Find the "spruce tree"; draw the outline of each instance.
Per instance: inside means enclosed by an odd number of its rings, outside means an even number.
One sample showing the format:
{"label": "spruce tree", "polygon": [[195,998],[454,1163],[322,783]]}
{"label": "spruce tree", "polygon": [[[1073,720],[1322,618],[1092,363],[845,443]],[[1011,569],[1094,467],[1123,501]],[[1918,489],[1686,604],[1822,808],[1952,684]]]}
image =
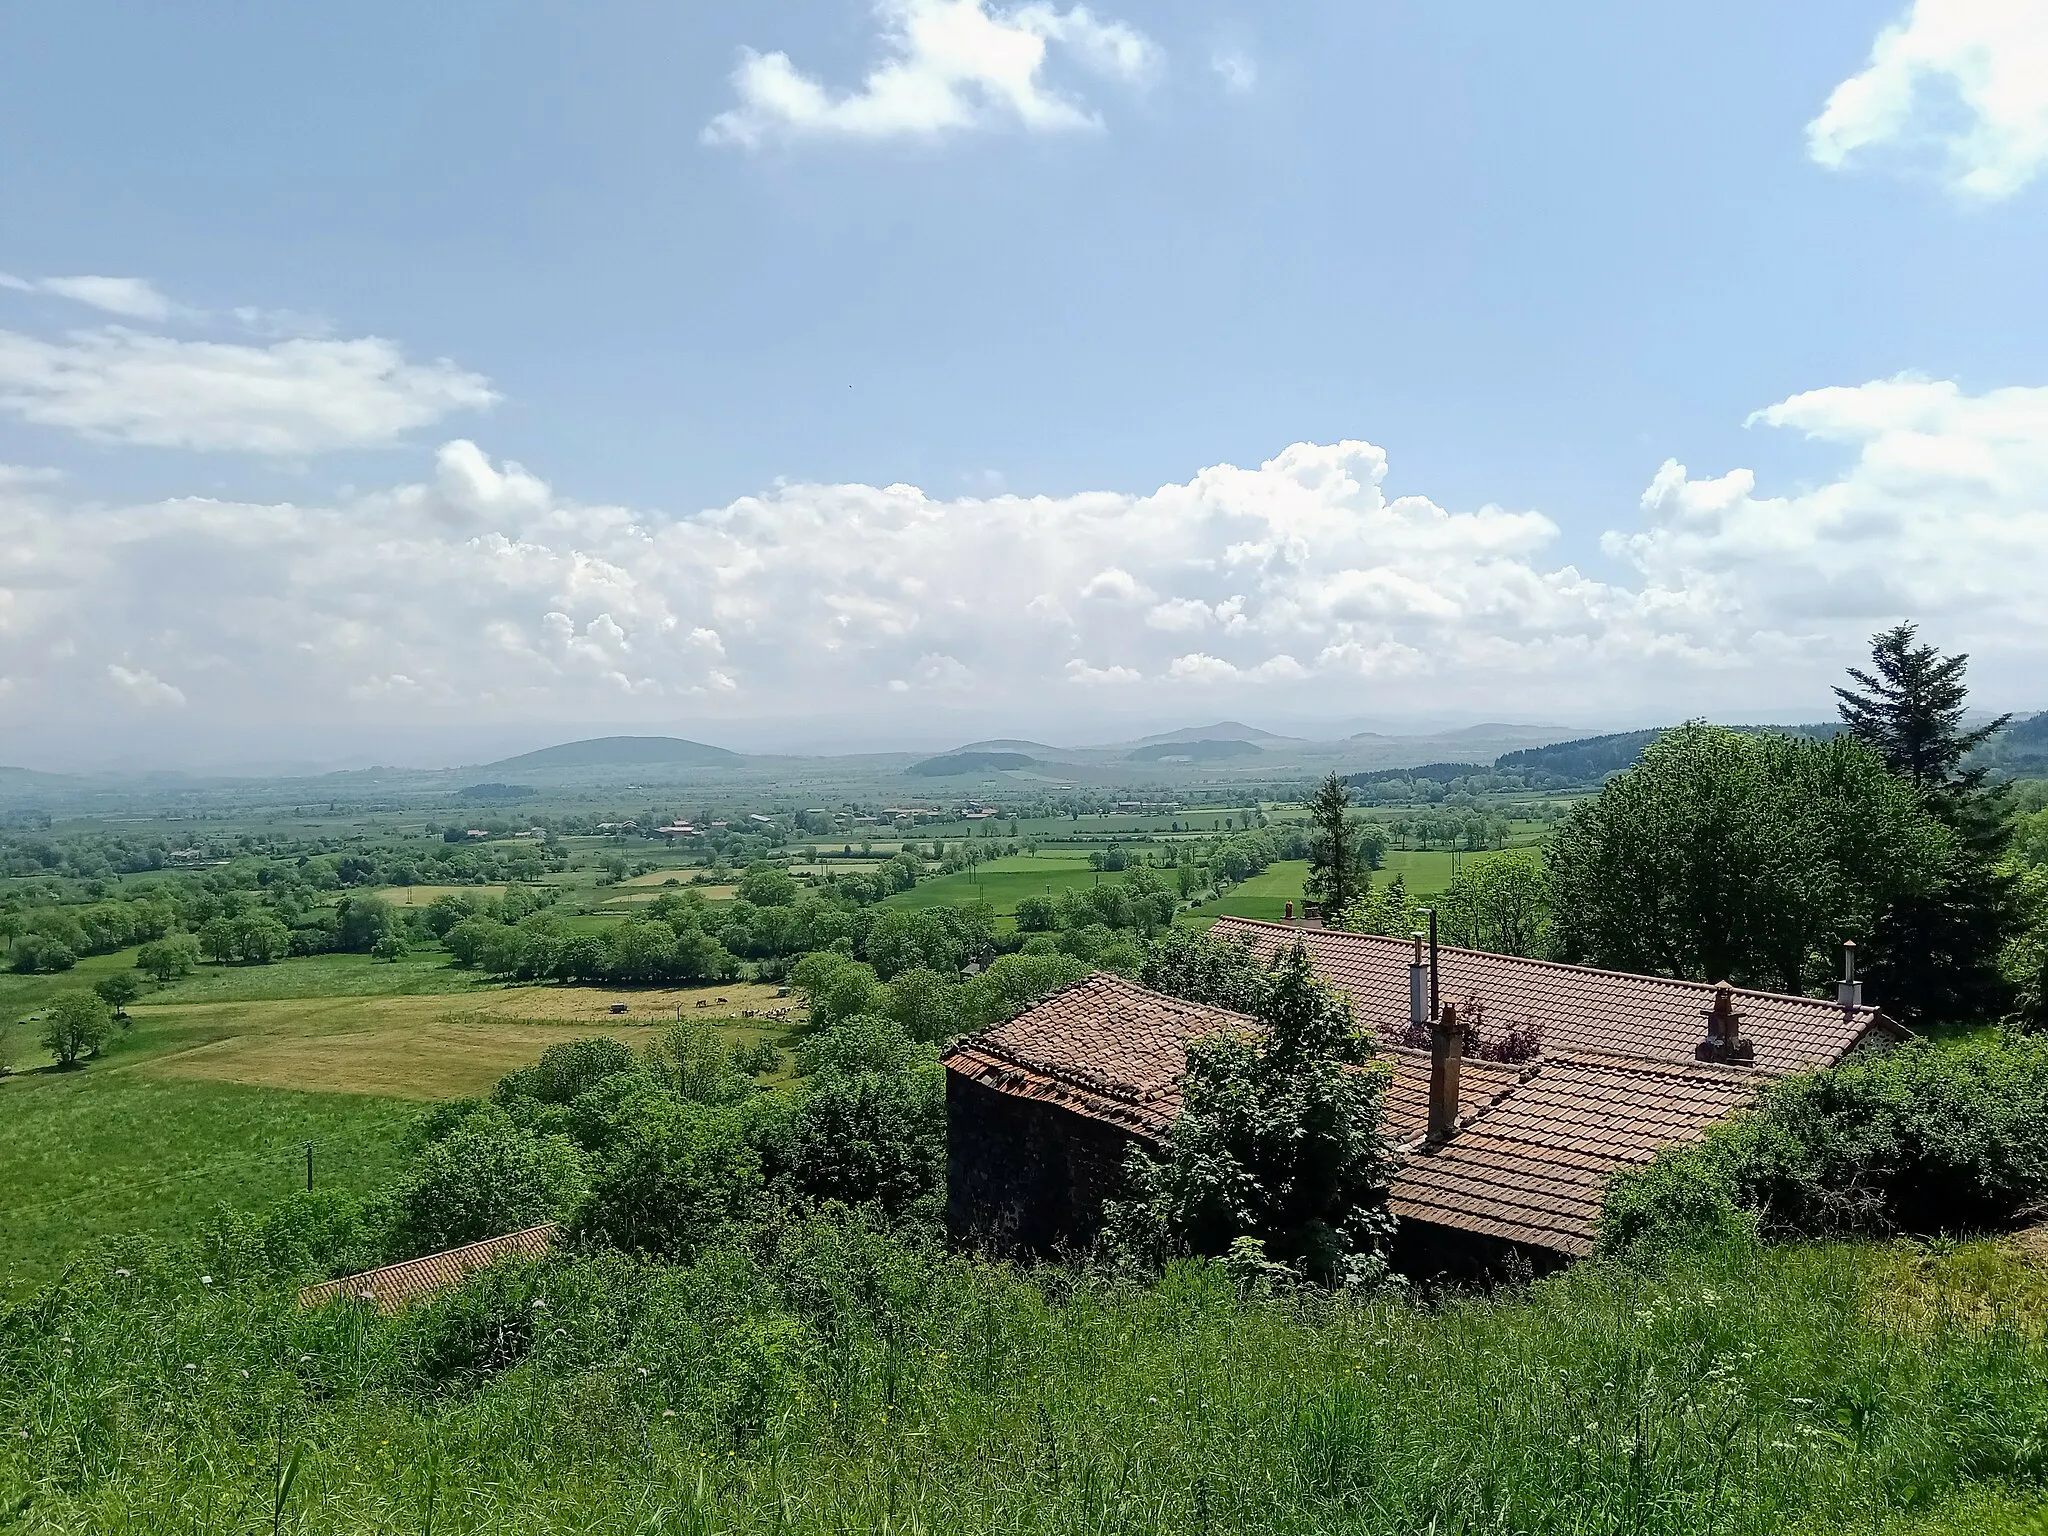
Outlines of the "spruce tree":
{"label": "spruce tree", "polygon": [[1944,878],[1931,890],[1893,906],[1880,925],[1868,956],[1882,1005],[1898,1016],[1950,1021],[1993,1016],[2010,1004],[2010,986],[2000,972],[1999,955],[2017,923],[2014,880],[1998,867],[2011,832],[2005,792],[1985,789],[1986,768],[1967,766],[1972,751],[2009,722],[2009,714],[1973,731],[1962,728],[1967,706],[1967,655],[1944,656],[1934,645],[1916,644],[1917,626],[1906,621],[1872,638],[1872,670],[1849,669],[1856,688],[1836,688],[1841,717],[1849,731],[1878,753],[1895,774],[1917,787],[1929,811],[1955,833]]}
{"label": "spruce tree", "polygon": [[1369,888],[1369,872],[1377,864],[1384,842],[1375,829],[1349,820],[1350,796],[1346,783],[1334,771],[1321,783],[1307,805],[1312,829],[1305,896],[1320,903],[1328,926],[1340,926],[1346,909]]}
{"label": "spruce tree", "polygon": [[1892,770],[1933,798],[1961,801],[1980,790],[1986,770],[1963,767],[1971,752],[2011,721],[2008,714],[1976,730],[1965,731],[1961,725],[1967,706],[1967,654],[1944,656],[1931,644],[1915,645],[1916,625],[1904,622],[1871,638],[1873,672],[1851,667],[1848,675],[1863,690],[1836,687],[1840,715],[1848,730],[1875,750]]}

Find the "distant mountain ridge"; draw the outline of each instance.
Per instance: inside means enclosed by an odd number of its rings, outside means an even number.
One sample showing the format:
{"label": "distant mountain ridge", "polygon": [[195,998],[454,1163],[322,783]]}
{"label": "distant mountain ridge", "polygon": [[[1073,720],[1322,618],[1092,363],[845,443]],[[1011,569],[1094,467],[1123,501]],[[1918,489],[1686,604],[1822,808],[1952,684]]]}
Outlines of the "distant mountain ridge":
{"label": "distant mountain ridge", "polygon": [[656,736],[611,736],[564,743],[483,765],[486,770],[500,772],[616,766],[723,766],[742,762],[741,754],[690,740]]}
{"label": "distant mountain ridge", "polygon": [[995,773],[1036,766],[1039,760],[1023,753],[1004,751],[963,751],[943,754],[912,764],[903,771],[908,775],[922,777],[945,777]]}
{"label": "distant mountain ridge", "polygon": [[1158,742],[1137,748],[1128,754],[1128,760],[1134,762],[1154,762],[1175,761],[1204,762],[1263,755],[1263,749],[1252,741],[1234,738],[1202,738],[1194,740]]}
{"label": "distant mountain ridge", "polygon": [[1140,748],[1187,742],[1230,740],[1245,742],[1283,741],[1292,739],[1235,721],[1222,721],[1215,724],[1185,728],[1140,738],[1130,745]]}

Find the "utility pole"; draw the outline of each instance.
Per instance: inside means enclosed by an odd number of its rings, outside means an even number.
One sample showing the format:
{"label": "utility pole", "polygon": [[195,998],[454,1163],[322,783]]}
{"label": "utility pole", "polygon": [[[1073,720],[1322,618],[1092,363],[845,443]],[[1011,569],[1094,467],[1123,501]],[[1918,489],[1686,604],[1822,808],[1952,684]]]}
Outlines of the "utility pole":
{"label": "utility pole", "polygon": [[314,1190],[314,1143],[308,1140],[305,1144],[306,1188],[309,1193]]}

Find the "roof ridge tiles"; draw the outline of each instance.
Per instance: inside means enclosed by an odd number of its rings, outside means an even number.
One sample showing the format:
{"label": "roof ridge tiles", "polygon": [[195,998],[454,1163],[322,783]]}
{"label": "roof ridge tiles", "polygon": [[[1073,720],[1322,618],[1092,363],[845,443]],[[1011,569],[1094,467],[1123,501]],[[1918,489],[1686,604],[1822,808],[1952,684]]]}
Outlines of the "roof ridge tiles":
{"label": "roof ridge tiles", "polygon": [[[1627,980],[1694,991],[1711,995],[1720,983],[1703,982],[1532,957],[1440,944],[1439,953],[1470,956],[1509,965]],[[1310,928],[1274,921],[1225,914],[1217,919],[1216,925],[1248,926],[1297,936],[1324,935],[1350,940],[1393,945],[1406,951],[1412,940],[1326,927]],[[1735,995],[1799,1004],[1835,1012],[1845,1011],[1837,1000],[1732,985]],[[1860,1004],[1853,1012],[1866,1016],[1881,1016],[1881,1010],[1872,1004]]]}

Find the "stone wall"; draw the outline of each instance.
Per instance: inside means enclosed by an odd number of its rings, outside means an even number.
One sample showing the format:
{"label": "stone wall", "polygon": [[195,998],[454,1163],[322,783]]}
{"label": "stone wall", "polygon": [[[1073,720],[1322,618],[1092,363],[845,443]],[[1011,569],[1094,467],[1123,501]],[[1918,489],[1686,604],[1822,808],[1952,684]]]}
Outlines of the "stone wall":
{"label": "stone wall", "polygon": [[1006,1095],[949,1071],[947,1075],[948,1125],[948,1225],[953,1241],[1001,1253],[1049,1256],[1086,1249],[1100,1231],[1104,1202],[1118,1194],[1129,1134],[1050,1103]]}

